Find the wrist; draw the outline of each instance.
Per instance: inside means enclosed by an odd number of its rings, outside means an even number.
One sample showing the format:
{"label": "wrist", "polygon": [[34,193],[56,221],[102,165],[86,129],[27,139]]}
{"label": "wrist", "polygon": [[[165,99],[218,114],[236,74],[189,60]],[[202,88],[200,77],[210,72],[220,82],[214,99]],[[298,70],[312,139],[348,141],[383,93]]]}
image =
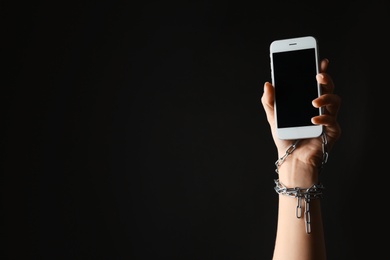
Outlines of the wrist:
{"label": "wrist", "polygon": [[303,162],[299,160],[292,155],[283,163],[283,164],[279,166],[278,170],[279,178],[280,182],[284,184],[287,187],[294,187],[307,188],[313,185],[318,183],[318,168]]}

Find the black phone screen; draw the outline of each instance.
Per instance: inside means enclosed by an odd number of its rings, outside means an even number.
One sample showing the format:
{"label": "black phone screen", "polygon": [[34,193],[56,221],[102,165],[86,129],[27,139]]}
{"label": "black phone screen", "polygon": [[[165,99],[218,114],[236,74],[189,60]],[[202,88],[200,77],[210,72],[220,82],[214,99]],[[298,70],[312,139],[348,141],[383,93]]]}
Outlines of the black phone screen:
{"label": "black phone screen", "polygon": [[314,125],[310,121],[313,116],[319,115],[319,109],[313,107],[312,100],[318,97],[318,91],[316,77],[316,58],[315,49],[305,49],[283,52],[273,53],[273,68],[274,78],[275,96],[277,115],[277,123],[279,128],[306,126]]}

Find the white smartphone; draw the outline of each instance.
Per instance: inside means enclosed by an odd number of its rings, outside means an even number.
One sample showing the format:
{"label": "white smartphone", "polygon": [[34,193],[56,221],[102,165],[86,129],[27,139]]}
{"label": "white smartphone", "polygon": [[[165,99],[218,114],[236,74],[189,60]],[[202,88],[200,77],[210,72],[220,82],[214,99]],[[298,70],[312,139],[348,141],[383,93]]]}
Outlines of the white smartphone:
{"label": "white smartphone", "polygon": [[275,40],[270,45],[270,54],[272,83],[275,91],[274,106],[276,129],[276,133],[279,139],[287,140],[313,138],[321,135],[323,131],[323,125],[315,125],[311,123],[311,118],[322,113],[322,108],[315,108],[311,102],[321,94],[321,89],[320,84],[316,81],[316,76],[319,72],[319,56],[318,43],[315,37],[311,36],[302,37]]}

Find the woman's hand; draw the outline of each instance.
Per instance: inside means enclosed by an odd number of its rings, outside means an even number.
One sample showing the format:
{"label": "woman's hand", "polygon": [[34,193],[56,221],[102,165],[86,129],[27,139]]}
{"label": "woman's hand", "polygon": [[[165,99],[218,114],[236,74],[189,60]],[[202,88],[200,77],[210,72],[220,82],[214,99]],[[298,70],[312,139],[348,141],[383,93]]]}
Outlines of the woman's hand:
{"label": "woman's hand", "polygon": [[[330,75],[326,73],[329,61],[326,59],[322,59],[320,66],[320,73],[315,77],[321,86],[322,95],[312,101],[313,106],[317,108],[323,107],[323,114],[312,118],[312,123],[316,124],[320,124],[324,126],[324,133],[327,138],[327,148],[329,152],[341,135],[341,130],[337,120],[338,112],[341,104],[341,100],[339,96],[333,93],[335,87],[332,79]],[[323,158],[322,143],[322,137],[300,140],[295,151],[289,156],[293,156],[295,160],[301,164],[313,167],[318,169],[321,167]],[[278,153],[278,158],[281,158],[285,154],[287,149],[294,143],[294,140],[281,140],[276,135],[274,109],[274,89],[271,83],[265,81],[264,90],[261,100],[272,134]]]}

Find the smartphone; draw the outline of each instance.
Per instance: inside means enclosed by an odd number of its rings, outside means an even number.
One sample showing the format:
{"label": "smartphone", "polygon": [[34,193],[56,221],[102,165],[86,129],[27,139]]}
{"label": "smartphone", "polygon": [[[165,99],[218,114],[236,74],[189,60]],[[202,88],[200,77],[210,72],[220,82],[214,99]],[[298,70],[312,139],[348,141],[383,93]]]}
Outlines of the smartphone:
{"label": "smartphone", "polygon": [[319,72],[319,51],[317,39],[312,36],[305,36],[293,38],[275,40],[270,45],[271,76],[273,86],[275,91],[274,104],[274,108],[276,128],[276,134],[279,139],[287,140],[313,138],[320,136],[323,131],[323,126],[311,124],[311,118],[322,113],[321,108],[315,108],[311,102],[321,94],[321,89],[320,84],[316,81],[316,76]]}

